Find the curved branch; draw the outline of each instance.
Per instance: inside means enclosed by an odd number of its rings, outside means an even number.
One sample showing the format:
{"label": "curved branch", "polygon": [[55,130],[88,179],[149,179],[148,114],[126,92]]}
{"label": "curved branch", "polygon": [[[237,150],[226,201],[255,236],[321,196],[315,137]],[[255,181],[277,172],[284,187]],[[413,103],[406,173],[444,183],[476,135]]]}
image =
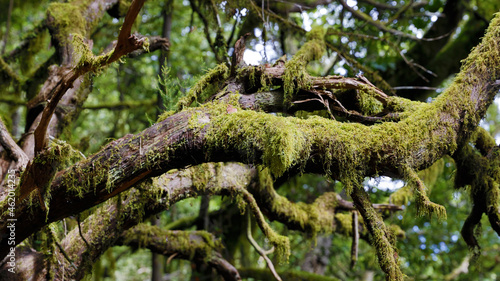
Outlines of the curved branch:
{"label": "curved branch", "polygon": [[[122,56],[127,54],[135,50],[143,47],[144,41],[139,39],[135,36],[131,36],[131,29],[134,21],[143,5],[146,0],[134,0],[131,5],[128,11],[118,37],[118,41],[114,50],[109,54],[98,57],[86,57],[78,63],[78,65],[74,68],[61,69],[62,74],[61,79],[52,90],[47,105],[43,110],[41,119],[35,131],[35,156],[47,146],[47,137],[46,135],[50,120],[60,100],[67,90],[72,87],[74,81],[83,74],[96,70],[117,60]],[[83,41],[81,44],[85,45],[81,48],[88,48],[83,51],[91,52]]]}
{"label": "curved branch", "polygon": [[247,212],[247,230],[246,235],[247,233],[247,238],[253,247],[266,262],[267,266],[272,273],[275,279],[279,281],[283,280],[282,279],[276,271],[272,262],[267,255],[267,252],[272,252],[274,248],[273,247],[270,251],[266,251],[259,246],[252,236],[250,212]]}
{"label": "curved branch", "polygon": [[210,233],[203,231],[175,231],[163,230],[157,227],[144,224],[140,224],[132,228],[123,232],[115,245],[127,245],[135,247],[144,247],[149,249],[153,252],[167,256],[176,254],[175,258],[191,260],[197,260],[206,263],[215,269],[227,281],[236,281],[241,279],[237,270],[228,261],[223,258],[219,252],[223,248],[221,243]]}
{"label": "curved branch", "polygon": [[[12,168],[16,170],[19,173],[23,171],[27,165],[29,160],[27,156],[24,152],[16,143],[8,131],[0,116],[0,144],[7,152],[9,156],[15,163],[15,164]],[[0,185],[3,181],[6,171],[4,174],[0,169]]]}

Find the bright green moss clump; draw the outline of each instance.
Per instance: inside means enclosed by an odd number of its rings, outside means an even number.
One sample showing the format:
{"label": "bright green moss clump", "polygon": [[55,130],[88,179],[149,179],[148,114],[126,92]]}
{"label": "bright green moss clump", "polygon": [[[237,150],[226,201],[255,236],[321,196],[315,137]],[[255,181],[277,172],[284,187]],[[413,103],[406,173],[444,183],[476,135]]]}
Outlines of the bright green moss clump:
{"label": "bright green moss clump", "polygon": [[199,80],[189,91],[177,104],[177,112],[187,107],[197,100],[202,92],[210,85],[222,80],[226,78],[229,73],[229,69],[225,63],[221,63],[202,77]]}
{"label": "bright green moss clump", "polygon": [[372,116],[382,112],[384,108],[383,104],[379,101],[373,96],[363,91],[359,91],[358,93],[359,97],[359,105],[362,112],[364,114]]}
{"label": "bright green moss clump", "polygon": [[[303,132],[299,131],[293,122],[296,118],[285,118],[277,117],[264,113],[243,110],[239,110],[231,114],[224,114],[224,118],[216,118],[211,128],[214,128],[207,135],[207,143],[213,147],[233,147],[245,151],[250,162],[254,162],[250,158],[260,157],[264,165],[270,168],[271,172],[276,176],[282,175],[289,167],[303,160],[308,154],[310,148],[307,144],[306,137]],[[262,155],[257,155],[258,151],[262,151]]]}

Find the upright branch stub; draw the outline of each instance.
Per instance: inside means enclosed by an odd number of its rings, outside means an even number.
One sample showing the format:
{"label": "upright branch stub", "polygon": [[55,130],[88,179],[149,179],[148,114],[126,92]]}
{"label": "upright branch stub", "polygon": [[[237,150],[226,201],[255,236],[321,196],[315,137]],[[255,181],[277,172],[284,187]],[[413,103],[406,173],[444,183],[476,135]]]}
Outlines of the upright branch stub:
{"label": "upright branch stub", "polygon": [[244,63],[243,58],[243,57],[245,50],[245,45],[246,39],[250,34],[251,33],[247,33],[239,38],[235,44],[233,53],[231,61],[230,76],[233,77],[236,75],[236,71],[239,66],[240,68],[240,64]]}
{"label": "upright branch stub", "polygon": [[283,75],[283,84],[285,99],[285,103],[291,102],[294,94],[298,88],[307,88],[308,79],[308,75],[305,68],[310,61],[321,58],[326,49],[324,38],[324,29],[317,27],[308,32],[307,37],[307,41],[295,55],[291,60],[285,63],[285,69]]}

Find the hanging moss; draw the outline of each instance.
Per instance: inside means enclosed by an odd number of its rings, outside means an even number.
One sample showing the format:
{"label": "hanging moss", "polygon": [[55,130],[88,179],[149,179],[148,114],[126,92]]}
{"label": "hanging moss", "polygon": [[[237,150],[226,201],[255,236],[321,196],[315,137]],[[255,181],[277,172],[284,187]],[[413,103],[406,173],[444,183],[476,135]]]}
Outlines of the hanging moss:
{"label": "hanging moss", "polygon": [[46,262],[47,272],[46,276],[47,280],[55,280],[55,270],[51,269],[54,267],[58,267],[59,266],[56,254],[56,246],[57,238],[56,231],[57,227],[54,223],[46,226],[40,231],[41,246],[41,250],[44,256],[45,262]]}
{"label": "hanging moss", "polygon": [[412,186],[414,196],[416,205],[417,215],[428,215],[430,218],[434,213],[438,219],[442,220],[446,220],[446,209],[441,205],[431,202],[426,193],[426,189],[422,181],[418,176],[418,174],[409,168],[406,168],[404,172],[405,176],[408,185]]}
{"label": "hanging moss", "polygon": [[336,213],[335,216],[336,231],[347,236],[352,236],[352,215],[348,213]]}
{"label": "hanging moss", "polygon": [[[316,199],[314,203],[308,204],[301,202],[294,203],[289,201],[287,198],[277,194],[273,187],[273,182],[271,174],[268,168],[260,167],[259,172],[259,184],[258,188],[262,193],[267,195],[267,199],[271,206],[272,211],[279,216],[286,216],[288,222],[300,225],[301,229],[305,231],[314,238],[319,232],[330,233],[334,230],[332,228],[331,215],[337,205],[336,193],[330,192],[325,193]],[[328,214],[321,213],[321,210],[329,212]]]}

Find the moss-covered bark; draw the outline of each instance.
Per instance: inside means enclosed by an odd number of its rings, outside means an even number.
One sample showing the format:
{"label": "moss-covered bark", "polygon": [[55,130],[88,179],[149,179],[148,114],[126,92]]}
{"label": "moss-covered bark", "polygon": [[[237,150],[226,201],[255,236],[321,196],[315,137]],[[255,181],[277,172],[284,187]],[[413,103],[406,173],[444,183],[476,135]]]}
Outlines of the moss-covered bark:
{"label": "moss-covered bark", "polygon": [[[390,281],[403,279],[394,247],[394,236],[375,211],[360,183],[365,176],[386,175],[403,178],[413,185],[417,206],[425,214],[445,215],[443,208],[429,201],[416,171],[426,168],[445,155],[455,153],[457,161],[470,154],[468,143],[485,111],[500,88],[500,16],[496,15],[481,44],[475,48],[464,62],[460,73],[449,88],[432,103],[424,104],[388,96],[361,77],[354,79],[339,77],[312,78],[304,71],[308,61],[319,58],[324,51],[323,33],[316,30],[310,33],[309,39],[294,59],[279,66],[242,69],[232,81],[227,81],[227,67],[221,65],[205,76],[179,105],[180,112],[166,114],[154,125],[138,134],[125,136],[108,144],[97,153],[52,176],[55,168],[41,184],[52,196],[45,198],[47,210],[42,212],[42,206],[21,198],[14,217],[18,222],[16,236],[19,242],[49,223],[79,213],[135,186],[145,194],[133,189],[119,205],[109,201],[83,224],[90,247],[76,247],[80,234],[76,229],[61,243],[78,267],[72,271],[69,261],[66,265],[68,276],[80,278],[95,259],[108,247],[116,242],[116,236],[107,235],[120,233],[142,220],[143,216],[188,197],[204,194],[232,195],[243,210],[248,206],[264,234],[277,249],[277,253],[284,261],[290,252],[288,238],[276,233],[265,220],[262,209],[291,227],[312,233],[334,231],[336,226],[331,222],[338,221],[339,232],[350,233],[346,218],[333,213],[340,204],[336,194],[326,193],[310,205],[290,202],[274,193],[271,177],[279,177],[286,173],[308,172],[325,174],[345,184],[347,194],[351,195],[368,228],[382,268]],[[475,207],[462,232],[471,245],[477,244],[469,233],[482,213],[487,213],[494,229],[498,232],[498,179],[498,155],[490,140],[478,137],[478,148],[485,154],[474,160],[480,170],[468,175],[464,183],[473,185],[472,199],[486,207]],[[92,55],[82,36],[75,36],[82,55],[73,69],[61,68],[55,84],[55,102],[49,102],[49,107],[55,109],[64,92],[81,73],[97,69],[143,43],[132,38],[132,45],[127,45],[130,29],[121,33],[116,51],[100,57]],[[148,188],[149,179],[169,171],[212,161],[237,161],[266,167],[257,184],[248,191],[242,184],[241,178],[227,178],[222,181],[209,182],[213,167],[202,171],[194,177],[188,170],[172,172],[175,176],[164,182],[156,182],[154,188]],[[299,102],[301,98],[319,100],[331,113],[329,102],[337,102],[339,110],[347,116],[357,114],[359,118],[375,118],[371,126],[334,120],[316,116],[306,118],[271,114],[246,104],[249,100],[247,94],[255,95],[249,103],[274,104],[266,109],[288,108],[291,102]],[[199,107],[188,107],[208,86],[214,86],[219,92],[214,101]],[[53,27],[64,33],[69,22],[61,16],[55,17],[58,12],[75,9],[52,5],[48,17],[58,18]],[[0,206],[0,230],[7,230],[8,205],[4,203]],[[38,152],[45,148],[45,129],[39,130]],[[5,256],[9,250],[3,236],[0,247],[0,256]],[[80,23],[70,28],[72,32],[81,33],[87,30]],[[42,120],[46,130],[52,113],[48,110]],[[38,157],[39,161],[55,162],[62,160],[50,158]],[[169,184],[179,184],[181,188],[169,189]],[[284,95],[282,99],[271,97],[276,93]],[[242,174],[250,180],[250,171]],[[36,175],[32,168],[26,175]],[[64,39],[53,36],[63,44]],[[189,185],[182,185],[190,177]],[[377,119],[381,114],[388,118]],[[272,87],[282,88],[274,92]]]}

